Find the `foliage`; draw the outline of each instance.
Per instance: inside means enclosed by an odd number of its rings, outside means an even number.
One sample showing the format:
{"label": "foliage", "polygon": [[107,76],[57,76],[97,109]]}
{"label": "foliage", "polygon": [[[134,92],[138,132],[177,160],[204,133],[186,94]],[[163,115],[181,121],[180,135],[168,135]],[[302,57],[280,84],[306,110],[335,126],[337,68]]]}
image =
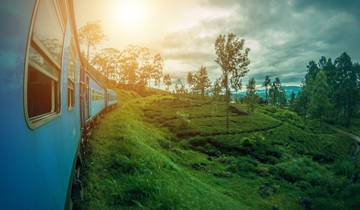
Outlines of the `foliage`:
{"label": "foliage", "polygon": [[294,108],[297,112],[308,118],[311,113],[311,117],[323,119],[326,115],[336,116],[331,119],[332,123],[341,123],[350,127],[357,112],[358,112],[360,104],[359,100],[360,98],[360,74],[359,65],[352,62],[350,57],[347,53],[343,53],[334,61],[334,64],[330,58],[321,57],[317,65],[314,61],[310,61],[307,67],[307,72],[303,86],[303,90],[297,98],[295,99]]}
{"label": "foliage", "polygon": [[269,91],[269,86],[271,85],[271,81],[270,76],[266,75],[265,79],[263,83],[263,87],[265,87],[266,95],[266,103],[268,103]]}
{"label": "foliage", "polygon": [[169,74],[165,74],[167,75],[164,75],[163,80],[163,82],[166,86],[166,90],[170,91],[169,90],[169,89],[172,83],[172,80]]}
{"label": "foliage", "polygon": [[329,115],[329,110],[331,109],[330,98],[329,100],[330,91],[329,87],[328,87],[326,75],[323,71],[320,71],[317,75],[314,82],[318,85],[312,89],[309,108],[309,111],[313,117],[323,119],[323,118],[327,118]]}
{"label": "foliage", "polygon": [[[225,92],[227,104],[228,106],[230,102],[230,89],[229,80],[233,78],[235,81],[239,81],[243,77],[244,77],[249,70],[248,66],[250,63],[248,56],[250,49],[244,47],[245,42],[244,38],[240,40],[234,33],[230,33],[227,35],[219,35],[215,42],[215,49],[217,57],[215,61],[218,63],[222,70],[223,84],[225,88]],[[227,113],[226,127],[229,128],[229,117]]]}
{"label": "foliage", "polygon": [[222,89],[221,82],[222,84],[221,78],[219,78],[215,81],[214,82],[214,83],[212,87],[212,94],[214,98],[219,98],[219,97],[221,93]]}
{"label": "foliage", "polygon": [[253,111],[255,110],[255,106],[256,106],[258,100],[258,96],[256,94],[256,82],[254,78],[253,78],[251,79],[250,79],[248,84],[247,87],[247,93],[246,91],[247,97],[246,95],[245,101],[248,105],[248,111],[254,112]]}
{"label": "foliage", "polygon": [[87,49],[87,53],[86,57],[89,62],[90,59],[90,48],[93,47],[93,48],[98,44],[102,42],[105,38],[105,36],[102,30],[101,26],[100,21],[96,21],[92,22],[88,22],[83,26],[79,29],[79,39],[82,44],[86,45]]}
{"label": "foliage", "polygon": [[[206,68],[205,66],[201,66],[199,71],[197,73],[193,74],[193,91],[199,91],[201,95],[201,96],[205,96],[205,92],[210,86],[211,85]],[[190,76],[189,74],[188,76]],[[189,77],[188,79],[190,79]]]}
{"label": "foliage", "polygon": [[141,96],[136,93],[120,90],[119,97],[122,102],[121,107],[108,114],[95,129],[89,142],[90,151],[82,177],[84,189],[84,200],[79,203],[81,209],[304,209],[355,209],[359,206],[358,181],[354,181],[353,177],[359,170],[353,152],[353,141],[324,127],[316,127],[313,121],[309,121],[304,125],[304,118],[293,112],[279,107],[261,106],[249,116],[240,111],[247,107],[240,104],[232,104],[238,111],[230,110],[231,129],[227,132],[224,126],[227,109],[226,102],[214,101],[210,98],[181,95],[176,96],[162,92],[154,92]]}

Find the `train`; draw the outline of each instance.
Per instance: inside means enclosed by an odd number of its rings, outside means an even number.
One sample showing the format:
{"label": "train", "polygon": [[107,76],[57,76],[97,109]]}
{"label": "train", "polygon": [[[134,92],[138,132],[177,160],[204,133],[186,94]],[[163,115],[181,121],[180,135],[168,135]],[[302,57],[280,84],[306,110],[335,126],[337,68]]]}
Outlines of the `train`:
{"label": "train", "polygon": [[0,6],[0,21],[1,25],[0,36],[0,96],[1,100],[0,105],[0,209],[9,210],[33,209],[38,210],[55,210],[72,209],[72,200],[74,189],[80,186],[78,176],[81,166],[86,143],[91,130],[102,115],[116,107],[119,102],[116,91],[112,89],[106,78],[92,67],[81,55],[74,10],[74,4],[72,0],[2,0]]}

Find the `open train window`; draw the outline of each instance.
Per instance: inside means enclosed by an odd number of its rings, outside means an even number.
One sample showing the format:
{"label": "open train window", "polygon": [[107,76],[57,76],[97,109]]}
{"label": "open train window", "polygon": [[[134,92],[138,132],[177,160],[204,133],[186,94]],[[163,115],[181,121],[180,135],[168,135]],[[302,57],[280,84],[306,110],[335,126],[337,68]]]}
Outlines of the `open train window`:
{"label": "open train window", "polygon": [[77,56],[73,41],[72,39],[71,45],[70,43],[69,49],[68,72],[67,91],[68,106],[68,110],[72,110],[75,104],[75,74],[76,68]]}
{"label": "open train window", "polygon": [[58,16],[62,14],[61,10],[55,1],[51,0],[39,0],[37,6],[34,17],[34,20],[30,36],[28,53],[27,54],[27,64],[25,72],[25,83],[24,87],[25,91],[25,111],[28,123],[33,128],[38,126],[46,122],[56,116],[60,111],[60,75],[62,59],[62,51],[64,32],[63,18]]}

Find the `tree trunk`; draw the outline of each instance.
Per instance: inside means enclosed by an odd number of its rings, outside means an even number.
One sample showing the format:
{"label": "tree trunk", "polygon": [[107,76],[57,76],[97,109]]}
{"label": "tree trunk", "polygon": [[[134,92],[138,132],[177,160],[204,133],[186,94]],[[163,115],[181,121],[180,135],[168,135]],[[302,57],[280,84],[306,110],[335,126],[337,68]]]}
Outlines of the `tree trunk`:
{"label": "tree trunk", "polygon": [[228,73],[225,74],[225,78],[226,94],[226,130],[228,134],[229,132],[229,110],[230,98],[230,94],[228,80]]}

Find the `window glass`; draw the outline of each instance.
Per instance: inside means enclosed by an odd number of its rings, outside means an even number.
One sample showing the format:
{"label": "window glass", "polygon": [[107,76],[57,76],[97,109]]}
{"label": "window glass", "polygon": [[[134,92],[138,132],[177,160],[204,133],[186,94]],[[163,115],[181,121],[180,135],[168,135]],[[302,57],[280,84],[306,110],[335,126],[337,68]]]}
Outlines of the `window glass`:
{"label": "window glass", "polygon": [[77,54],[74,46],[74,42],[72,41],[68,52],[69,52],[68,69],[68,79],[74,82],[75,78],[75,74],[77,58]]}
{"label": "window glass", "polygon": [[67,90],[68,96],[68,108],[71,109],[74,107],[75,103],[75,88],[74,90],[76,65],[77,59],[77,54],[75,48],[74,40],[72,37],[72,40],[67,51],[69,53],[68,66],[68,92]]}
{"label": "window glass", "polygon": [[94,89],[92,89],[92,91],[91,95],[92,101],[104,100],[104,94]]}
{"label": "window glass", "polygon": [[62,55],[62,48],[64,32],[59,17],[60,13],[56,8],[55,1],[49,0],[40,0],[36,12],[35,17],[28,54],[28,64],[26,74],[26,94],[27,112],[30,122],[38,121],[60,111],[60,75]]}
{"label": "window glass", "polygon": [[59,65],[61,64],[61,58],[63,39],[63,31],[58,17],[58,13],[52,0],[40,0],[38,7],[35,21],[33,31],[33,41],[41,48],[46,52],[43,53],[48,53],[53,60]]}
{"label": "window glass", "polygon": [[43,114],[57,111],[55,105],[57,102],[58,96],[55,94],[57,86],[56,82],[47,76],[33,68],[34,67],[29,66],[28,71],[28,80],[29,80],[27,88],[28,112],[29,118],[33,118],[37,116],[43,115]]}

